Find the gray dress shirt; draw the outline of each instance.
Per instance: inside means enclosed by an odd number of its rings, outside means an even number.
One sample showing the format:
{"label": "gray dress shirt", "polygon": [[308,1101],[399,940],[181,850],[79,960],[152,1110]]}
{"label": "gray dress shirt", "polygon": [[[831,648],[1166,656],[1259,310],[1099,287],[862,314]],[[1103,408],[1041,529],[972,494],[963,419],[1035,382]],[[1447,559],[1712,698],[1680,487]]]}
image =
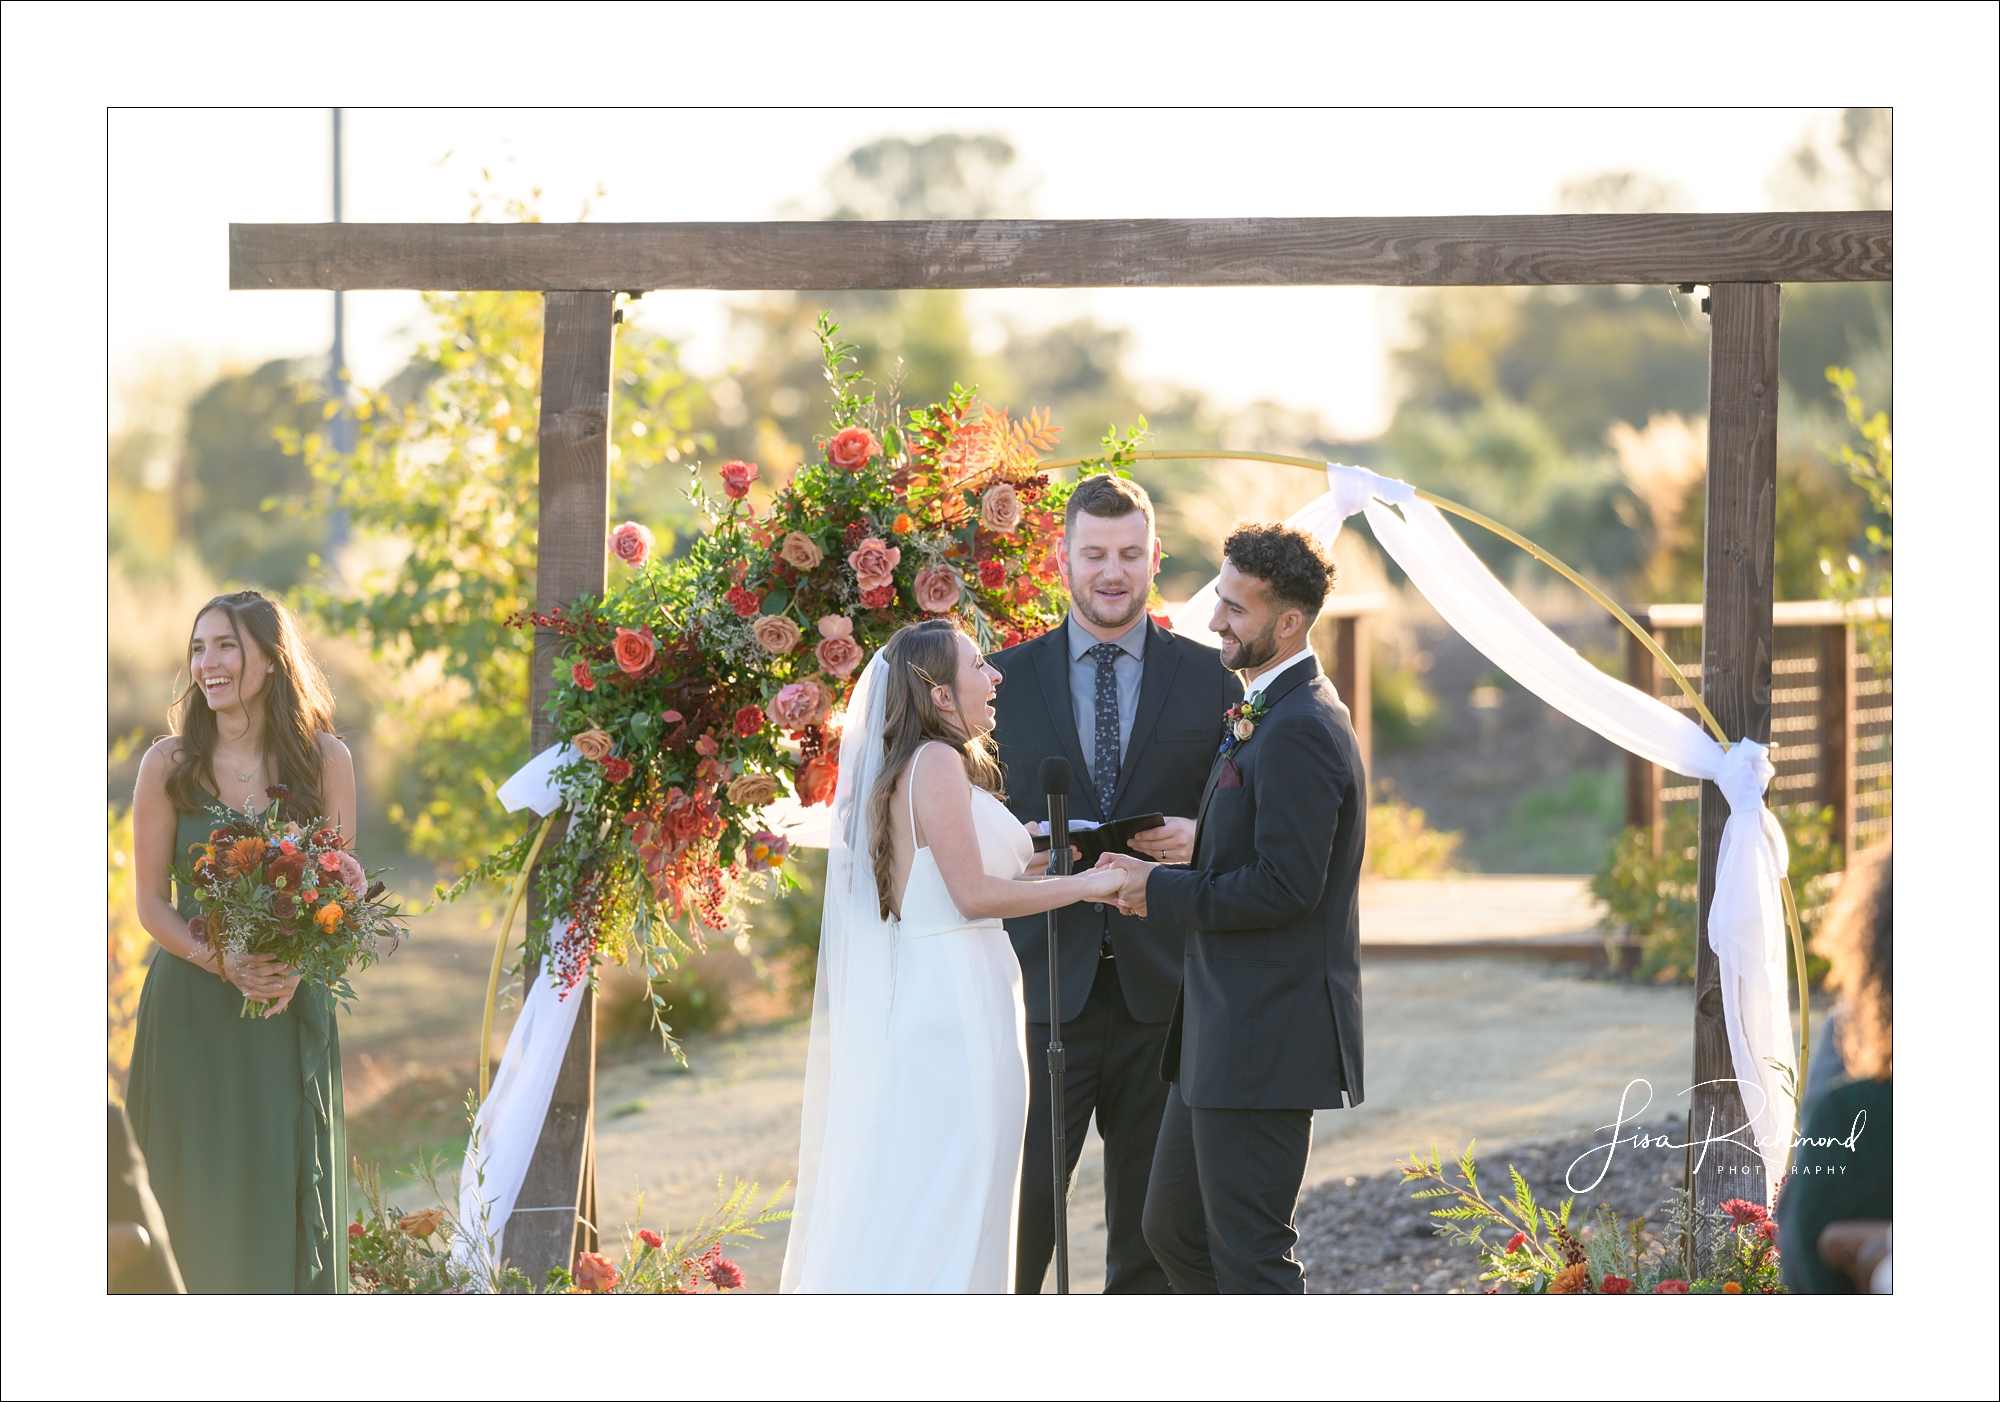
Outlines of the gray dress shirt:
{"label": "gray dress shirt", "polygon": [[[1073,716],[1085,763],[1085,772],[1078,779],[1087,786],[1096,763],[1095,751],[1097,660],[1087,654],[1100,641],[1086,630],[1071,613],[1066,622],[1068,648],[1070,660],[1069,677]],[[1143,676],[1148,619],[1144,612],[1122,636],[1112,640],[1121,650],[1114,663],[1119,709],[1120,764],[1129,748]]]}

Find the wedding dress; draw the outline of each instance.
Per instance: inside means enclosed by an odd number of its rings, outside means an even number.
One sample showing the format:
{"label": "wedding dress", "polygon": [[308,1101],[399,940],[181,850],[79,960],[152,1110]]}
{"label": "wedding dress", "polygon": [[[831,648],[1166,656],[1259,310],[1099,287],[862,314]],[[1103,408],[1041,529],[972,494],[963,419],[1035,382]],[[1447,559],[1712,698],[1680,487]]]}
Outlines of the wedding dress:
{"label": "wedding dress", "polygon": [[[854,692],[836,791],[802,1126],[799,1185],[780,1288],[786,1292],[911,1293],[1002,1293],[1012,1288],[1022,1148],[1029,1097],[1020,967],[1000,919],[968,920],[955,908],[932,850],[917,848],[898,919],[881,918],[867,832],[868,796],[882,776],[882,677],[878,653]],[[994,877],[1018,878],[1033,856],[1032,841],[999,801],[974,787],[972,808],[983,868]]]}

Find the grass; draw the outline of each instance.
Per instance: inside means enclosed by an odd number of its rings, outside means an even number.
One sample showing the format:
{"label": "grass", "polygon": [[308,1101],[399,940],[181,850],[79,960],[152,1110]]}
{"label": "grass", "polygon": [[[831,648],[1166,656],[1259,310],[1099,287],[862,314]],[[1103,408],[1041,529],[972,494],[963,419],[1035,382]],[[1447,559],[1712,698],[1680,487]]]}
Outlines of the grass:
{"label": "grass", "polygon": [[1546,874],[1594,874],[1604,866],[1624,825],[1624,764],[1619,762],[1599,768],[1578,770],[1563,783],[1529,793],[1516,803],[1507,821],[1497,829],[1467,843],[1463,855],[1481,871]]}

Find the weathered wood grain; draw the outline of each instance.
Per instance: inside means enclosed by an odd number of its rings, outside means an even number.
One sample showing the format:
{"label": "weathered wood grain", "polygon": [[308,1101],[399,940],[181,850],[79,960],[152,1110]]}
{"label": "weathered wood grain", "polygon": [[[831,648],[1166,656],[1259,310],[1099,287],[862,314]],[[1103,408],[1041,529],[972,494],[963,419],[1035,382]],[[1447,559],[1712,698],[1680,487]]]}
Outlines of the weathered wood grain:
{"label": "weathered wood grain", "polygon": [[[605,587],[608,514],[608,444],[614,293],[564,290],[546,295],[539,437],[539,531],[535,595],[537,612],[547,612],[587,592],[601,593]],[[549,1268],[571,1266],[578,1251],[596,1248],[594,1168],[591,1141],[594,1118],[594,994],[584,986],[569,995],[584,1000],[558,1076],[540,1138],[506,1231],[506,1256],[539,1286]],[[558,738],[545,710],[561,640],[550,630],[537,629],[531,689],[531,748],[537,753]],[[530,919],[540,914],[539,895],[530,887]]]}
{"label": "weathered wood grain", "polygon": [[1049,221],[877,221],[637,224],[231,224],[230,286],[235,289],[814,290],[1041,287],[1345,285],[1417,286],[1877,281],[1891,280],[1891,215],[1885,211],[1807,213]]}
{"label": "weathered wood grain", "polygon": [[[1770,742],[1780,289],[1776,285],[1719,283],[1712,287],[1701,694],[1730,738]],[[1726,1035],[1719,965],[1708,939],[1708,920],[1728,803],[1715,784],[1704,782],[1700,796],[1693,1133],[1696,1138],[1718,1137],[1748,1123]],[[1733,1141],[1709,1143],[1689,1186],[1704,1207],[1735,1197],[1762,1203],[1765,1184],[1762,1162],[1744,1129]]]}

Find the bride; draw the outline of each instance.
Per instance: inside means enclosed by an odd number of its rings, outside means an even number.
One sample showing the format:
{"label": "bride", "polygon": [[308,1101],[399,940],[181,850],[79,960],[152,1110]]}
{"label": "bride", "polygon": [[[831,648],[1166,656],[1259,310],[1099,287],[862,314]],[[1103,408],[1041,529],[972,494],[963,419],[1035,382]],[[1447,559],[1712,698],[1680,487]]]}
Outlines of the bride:
{"label": "bride", "polygon": [[989,738],[998,674],[950,620],[935,619],[904,627],[875,655],[852,696],[835,798],[803,1116],[799,1185],[780,1287],[783,1292],[1006,1292],[1012,1286],[1028,1074],[1020,968],[1001,921],[1088,900],[1110,900],[1119,884],[1109,869],[1062,877],[1026,876],[1033,842],[995,795],[1003,780]]}

